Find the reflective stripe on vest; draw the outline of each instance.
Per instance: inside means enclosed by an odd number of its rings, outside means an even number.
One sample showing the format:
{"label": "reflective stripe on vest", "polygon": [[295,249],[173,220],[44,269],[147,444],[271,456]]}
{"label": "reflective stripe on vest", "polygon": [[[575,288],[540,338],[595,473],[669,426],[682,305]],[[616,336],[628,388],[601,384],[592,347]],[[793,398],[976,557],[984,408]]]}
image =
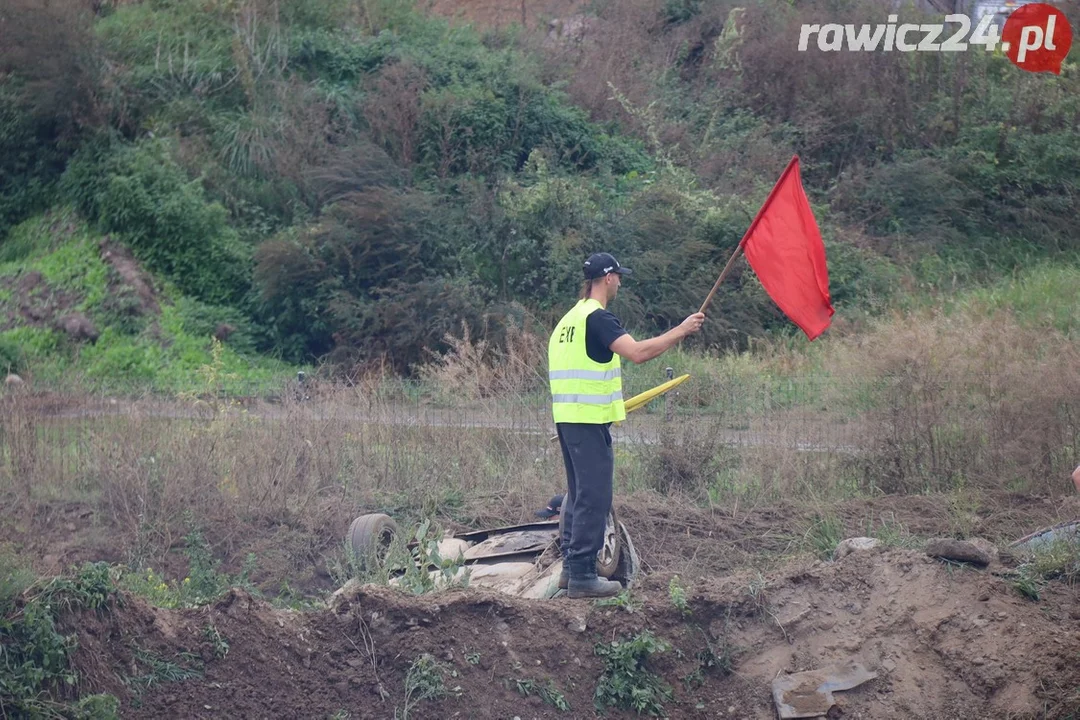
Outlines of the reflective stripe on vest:
{"label": "reflective stripe on vest", "polygon": [[597,405],[605,405],[622,399],[622,392],[618,391],[608,395],[561,394],[557,394],[553,395],[553,403],[577,403]]}
{"label": "reflective stripe on vest", "polygon": [[597,300],[580,300],[557,324],[549,340],[549,381],[552,398],[553,417],[556,423],[562,422],[600,424],[625,420],[625,410],[622,395],[620,358],[616,353],[608,363],[598,363],[589,358],[585,348],[586,320],[589,315],[602,307]]}
{"label": "reflective stripe on vest", "polygon": [[605,371],[581,370],[571,370],[549,371],[549,380],[577,379],[590,380],[599,380],[604,381],[621,377],[621,368]]}

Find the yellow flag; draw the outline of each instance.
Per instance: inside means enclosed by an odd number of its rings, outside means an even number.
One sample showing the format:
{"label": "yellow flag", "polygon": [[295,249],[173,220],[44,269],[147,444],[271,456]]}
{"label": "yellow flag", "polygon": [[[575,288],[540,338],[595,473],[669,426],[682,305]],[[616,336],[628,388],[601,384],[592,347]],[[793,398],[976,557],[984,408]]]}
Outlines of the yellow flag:
{"label": "yellow flag", "polygon": [[624,403],[626,413],[628,413],[644,405],[653,399],[665,393],[683,382],[690,377],[688,373],[668,381],[656,387],[634,396]]}
{"label": "yellow flag", "polygon": [[[653,399],[667,392],[680,384],[690,377],[689,373],[680,376],[651,389],[634,396],[624,402],[625,411],[629,413],[645,405]],[[558,435],[550,437],[550,441],[557,441]],[[613,423],[617,425],[621,423]]]}

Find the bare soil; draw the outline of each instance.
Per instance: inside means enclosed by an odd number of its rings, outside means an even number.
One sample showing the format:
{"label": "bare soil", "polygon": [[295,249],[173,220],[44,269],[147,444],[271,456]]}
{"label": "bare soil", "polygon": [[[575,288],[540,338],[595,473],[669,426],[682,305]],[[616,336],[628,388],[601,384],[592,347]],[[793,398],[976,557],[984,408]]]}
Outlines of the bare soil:
{"label": "bare soil", "polygon": [[78,295],[49,285],[40,272],[28,271],[15,276],[0,278],[0,289],[11,291],[14,300],[6,305],[0,313],[0,331],[25,326],[40,328],[56,326],[58,318],[68,312],[82,300]]}
{"label": "bare soil", "polygon": [[132,293],[137,300],[133,311],[139,314],[158,314],[160,310],[152,276],[144,270],[128,248],[107,235],[99,244],[102,259],[114,269],[116,276],[110,283],[109,292],[115,294]]}
{"label": "bare soil", "polygon": [[[39,328],[54,327],[64,330],[76,340],[84,339],[76,328],[65,326],[65,318],[78,317],[81,325],[92,327],[89,320],[80,313],[72,311],[86,299],[82,294],[50,285],[40,271],[30,270],[11,276],[0,278],[0,290],[11,292],[12,302],[0,304],[0,331],[23,326]],[[125,310],[130,314],[155,316],[161,313],[152,277],[141,266],[127,247],[107,236],[99,242],[100,256],[114,271],[108,283],[106,305],[116,306],[118,299],[132,297]],[[54,241],[58,241],[71,234],[71,227],[64,228],[54,225],[53,230]]]}
{"label": "bare soil", "polygon": [[[405,708],[405,679],[411,662],[426,652],[442,664],[447,697],[410,706],[410,718],[594,717],[593,692],[605,668],[594,647],[649,630],[673,646],[650,660],[649,667],[671,685],[674,698],[664,706],[670,718],[775,718],[769,683],[779,673],[813,669],[852,658],[860,659],[878,678],[837,696],[846,718],[1064,717],[1077,709],[1075,659],[1080,649],[1080,606],[1075,587],[1052,585],[1038,604],[1022,598],[994,571],[951,567],[913,550],[879,549],[848,556],[838,562],[800,561],[763,577],[745,573],[693,583],[689,589],[690,616],[680,614],[668,598],[668,572],[648,576],[635,594],[644,604],[632,611],[578,600],[524,601],[470,588],[415,598],[385,587],[365,586],[337,609],[303,613],[276,609],[236,589],[210,607],[185,611],[156,610],[135,597],[103,614],[85,614],[70,621],[80,640],[76,660],[87,690],[113,693],[122,698],[124,718],[286,717],[327,718],[344,709],[352,718],[387,718]],[[145,652],[200,673],[198,678],[158,684],[137,692],[121,679],[146,675]],[[572,708],[567,713],[517,691],[517,681],[552,682]],[[704,650],[732,656],[731,668],[708,667],[694,680]],[[209,626],[229,645],[226,653],[210,639]]]}
{"label": "bare soil", "polygon": [[[1075,680],[1075,662],[1080,650],[1080,595],[1075,587],[1053,581],[1035,603],[1012,588],[1007,565],[978,569],[931,560],[922,550],[881,547],[832,562],[812,559],[798,543],[814,513],[796,505],[707,511],[645,495],[621,500],[621,517],[638,546],[646,572],[632,594],[642,605],[628,610],[575,600],[525,601],[474,588],[416,597],[386,587],[366,586],[337,608],[306,612],[279,609],[238,589],[199,610],[161,610],[131,596],[105,613],[84,613],[65,621],[79,639],[75,662],[83,679],[82,692],[112,692],[123,700],[123,718],[286,717],[328,718],[344,709],[353,718],[388,718],[405,710],[405,678],[412,661],[427,652],[443,665],[447,696],[409,706],[409,718],[594,717],[593,695],[604,668],[595,646],[649,630],[673,647],[651,659],[648,666],[672,687],[674,699],[664,705],[669,718],[775,718],[769,685],[778,673],[811,670],[855,657],[878,677],[838,696],[845,718],[1067,717],[1080,710],[1080,681]],[[949,534],[957,521],[999,542],[1067,517],[1080,516],[1080,500],[984,495],[961,516],[944,496],[899,496],[854,500],[833,507],[849,535],[861,535],[869,520],[884,517],[924,537]],[[58,568],[86,560],[122,560],[124,555],[107,526],[85,504],[67,503],[40,509],[15,536],[16,524],[4,522],[6,541],[19,540],[22,551]],[[215,544],[233,573],[250,547],[279,548],[281,562],[263,571],[268,588],[284,577],[311,593],[333,587],[314,562],[302,573],[305,544],[316,558],[320,544],[338,541],[340,528],[326,528],[326,539],[280,526],[245,530],[248,543]],[[550,681],[572,707],[568,713],[518,691],[518,680],[542,686]],[[149,656],[198,673],[191,680],[150,682]],[[678,572],[692,613],[679,614],[669,597],[669,581]],[[163,567],[169,577],[183,577],[185,563],[175,551]],[[705,650],[731,661],[700,668]],[[229,647],[213,643],[211,626]],[[610,717],[634,715],[609,708]]]}

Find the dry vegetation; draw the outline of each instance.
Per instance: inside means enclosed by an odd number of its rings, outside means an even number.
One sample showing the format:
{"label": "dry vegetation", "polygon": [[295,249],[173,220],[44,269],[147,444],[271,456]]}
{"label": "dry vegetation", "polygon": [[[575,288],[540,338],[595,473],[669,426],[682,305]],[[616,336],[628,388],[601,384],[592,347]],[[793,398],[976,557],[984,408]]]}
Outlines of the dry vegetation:
{"label": "dry vegetation", "polygon": [[[543,365],[537,337],[522,332],[498,353],[466,336],[453,340],[453,350],[423,368],[429,384],[396,382],[374,375],[345,386],[304,388],[310,400],[244,405],[230,401],[95,403],[85,397],[45,398],[22,392],[3,397],[0,485],[7,523],[22,527],[58,503],[81,503],[118,536],[115,545],[139,562],[164,559],[194,516],[226,556],[245,547],[245,539],[283,526],[311,538],[290,564],[318,566],[340,551],[340,535],[353,515],[386,510],[408,522],[430,516],[460,526],[523,521],[563,486],[563,470],[538,372]],[[873,334],[830,346],[818,360],[831,374],[808,372],[809,360],[785,363],[777,354],[749,370],[698,359],[705,367],[667,401],[657,401],[616,429],[618,490],[621,498],[662,498],[669,504],[728,515],[790,502],[828,514],[838,501],[895,494],[944,493],[956,511],[956,533],[971,533],[970,507],[1002,493],[1061,498],[1070,489],[1065,479],[1080,455],[1080,357],[1068,338],[1023,329],[1004,316],[981,320],[960,316],[899,319]],[[763,372],[787,366],[790,375]]]}

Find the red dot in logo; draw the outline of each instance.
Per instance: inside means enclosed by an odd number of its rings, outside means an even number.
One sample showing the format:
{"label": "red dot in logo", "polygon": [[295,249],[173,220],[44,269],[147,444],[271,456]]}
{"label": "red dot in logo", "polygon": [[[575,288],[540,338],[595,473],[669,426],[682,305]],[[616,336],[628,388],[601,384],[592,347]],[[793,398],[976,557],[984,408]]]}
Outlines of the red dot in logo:
{"label": "red dot in logo", "polygon": [[1060,75],[1060,68],[1071,47],[1073,31],[1064,13],[1047,3],[1031,3],[1022,6],[1009,15],[1005,23],[1001,38],[1003,48],[1008,58],[1020,68],[1033,72],[1050,72]]}

